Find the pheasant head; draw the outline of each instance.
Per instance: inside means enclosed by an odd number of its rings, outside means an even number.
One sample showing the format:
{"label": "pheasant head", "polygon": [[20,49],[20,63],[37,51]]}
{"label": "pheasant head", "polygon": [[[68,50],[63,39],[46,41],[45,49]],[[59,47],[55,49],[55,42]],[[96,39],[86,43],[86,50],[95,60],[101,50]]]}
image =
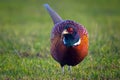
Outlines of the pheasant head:
{"label": "pheasant head", "polygon": [[62,33],[63,39],[62,39],[65,46],[67,46],[67,47],[79,45],[81,41],[80,38],[80,36],[78,32],[79,32],[75,26],[73,25],[66,25],[64,28],[64,29]]}

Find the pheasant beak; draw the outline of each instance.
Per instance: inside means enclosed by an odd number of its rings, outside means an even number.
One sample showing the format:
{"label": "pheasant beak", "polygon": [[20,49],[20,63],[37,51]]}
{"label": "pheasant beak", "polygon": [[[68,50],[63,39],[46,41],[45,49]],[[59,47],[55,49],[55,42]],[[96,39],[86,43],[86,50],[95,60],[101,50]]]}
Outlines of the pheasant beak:
{"label": "pheasant beak", "polygon": [[65,34],[69,34],[69,33],[66,29],[64,30],[63,30],[62,34],[65,35]]}

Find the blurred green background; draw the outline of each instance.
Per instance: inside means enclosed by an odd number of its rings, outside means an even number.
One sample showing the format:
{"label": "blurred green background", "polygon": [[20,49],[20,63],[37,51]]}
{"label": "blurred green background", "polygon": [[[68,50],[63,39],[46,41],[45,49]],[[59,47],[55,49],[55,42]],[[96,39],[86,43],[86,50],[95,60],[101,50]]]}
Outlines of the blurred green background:
{"label": "blurred green background", "polygon": [[[120,78],[120,4],[120,0],[0,0],[0,80],[35,80],[33,79],[40,80],[42,79],[47,80],[89,80],[119,80]],[[58,63],[52,59],[51,55],[50,54],[50,33],[53,26],[54,26],[52,20],[43,6],[44,3],[48,3],[62,18],[66,20],[67,19],[73,20],[84,25],[87,29],[89,34],[89,55],[78,65],[72,69],[72,74],[70,75],[68,70],[67,69],[67,65],[65,68],[65,72],[64,76],[61,72],[61,69]]]}

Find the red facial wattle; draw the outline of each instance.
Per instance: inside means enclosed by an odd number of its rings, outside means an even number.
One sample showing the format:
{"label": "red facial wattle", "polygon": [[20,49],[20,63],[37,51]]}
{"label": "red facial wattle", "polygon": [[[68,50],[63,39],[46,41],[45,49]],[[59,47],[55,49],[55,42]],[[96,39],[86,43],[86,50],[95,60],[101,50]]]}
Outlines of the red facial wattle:
{"label": "red facial wattle", "polygon": [[68,27],[70,28],[67,28],[67,30],[69,33],[73,33],[73,31],[74,31],[72,27]]}

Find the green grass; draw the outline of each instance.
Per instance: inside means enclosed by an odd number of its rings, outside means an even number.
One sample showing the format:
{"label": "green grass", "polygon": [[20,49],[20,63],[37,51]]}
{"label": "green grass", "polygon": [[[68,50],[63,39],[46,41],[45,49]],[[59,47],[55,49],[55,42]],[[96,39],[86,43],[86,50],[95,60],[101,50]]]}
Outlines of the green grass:
{"label": "green grass", "polygon": [[[119,5],[120,1],[118,0],[98,0],[100,1],[92,0],[64,0],[59,0],[61,1],[53,0],[18,0],[1,0],[0,3],[0,80],[43,80],[41,79],[48,80],[83,80],[119,80],[120,78],[120,9]],[[50,54],[50,33],[53,26],[52,20],[50,18],[47,12],[44,8],[43,5],[45,3],[49,3],[53,9],[55,9],[60,15],[63,19],[70,19],[82,24],[86,27],[89,33],[89,54],[80,64],[75,67],[72,68],[72,74],[70,75],[68,69],[67,71],[67,66],[65,66],[65,72],[64,76],[61,72],[61,69],[58,63],[54,60],[52,58]]]}

